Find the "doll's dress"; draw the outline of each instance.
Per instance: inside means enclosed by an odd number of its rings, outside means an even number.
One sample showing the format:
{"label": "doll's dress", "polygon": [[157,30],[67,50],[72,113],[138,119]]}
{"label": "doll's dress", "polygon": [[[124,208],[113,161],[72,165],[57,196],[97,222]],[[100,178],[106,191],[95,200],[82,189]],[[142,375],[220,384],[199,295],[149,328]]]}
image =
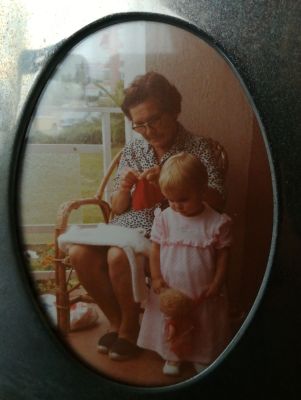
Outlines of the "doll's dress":
{"label": "doll's dress", "polygon": [[166,318],[165,323],[165,339],[167,340],[169,349],[177,355],[180,359],[184,358],[188,355],[193,351],[192,343],[194,334],[195,326],[194,322],[189,313],[180,317]]}
{"label": "doll's dress", "polygon": [[[199,298],[207,285],[212,281],[215,271],[215,250],[230,246],[231,242],[231,218],[225,214],[220,214],[204,202],[204,210],[200,215],[186,217],[174,211],[169,207],[163,211],[156,209],[154,222],[151,234],[151,240],[160,244],[160,254],[161,272],[169,287],[180,290],[187,295],[195,299]],[[221,296],[205,300],[194,309],[193,316],[195,327],[192,342],[192,350],[180,359],[183,361],[189,361],[207,364],[211,363],[225,347],[229,340],[230,334],[228,312],[228,300],[226,290],[224,287]],[[165,360],[176,361],[180,358],[172,351],[164,333],[166,322],[165,317],[159,309],[159,296],[150,290],[146,303],[137,344],[141,347],[158,352]]]}

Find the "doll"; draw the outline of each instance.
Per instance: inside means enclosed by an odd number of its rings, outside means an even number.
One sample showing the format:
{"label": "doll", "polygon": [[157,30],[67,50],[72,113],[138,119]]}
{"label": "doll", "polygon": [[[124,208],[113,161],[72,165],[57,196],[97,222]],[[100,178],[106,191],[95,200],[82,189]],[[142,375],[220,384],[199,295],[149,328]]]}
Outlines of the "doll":
{"label": "doll", "polygon": [[166,316],[165,335],[167,342],[169,342],[171,350],[181,358],[191,351],[192,337],[195,328],[195,324],[191,315],[191,311],[196,307],[196,302],[192,299],[180,291],[172,288],[168,288],[161,291],[160,296],[160,310]]}

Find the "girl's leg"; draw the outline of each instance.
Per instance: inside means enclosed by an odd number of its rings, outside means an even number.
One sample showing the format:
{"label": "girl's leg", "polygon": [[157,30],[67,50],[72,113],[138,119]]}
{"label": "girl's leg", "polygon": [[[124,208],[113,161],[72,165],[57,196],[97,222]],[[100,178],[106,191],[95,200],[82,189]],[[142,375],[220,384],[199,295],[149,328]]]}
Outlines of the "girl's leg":
{"label": "girl's leg", "polygon": [[75,268],[79,280],[89,294],[95,301],[107,317],[110,323],[110,332],[118,332],[120,327],[121,319],[121,313],[119,305],[114,293],[108,272],[107,257],[107,248],[103,247],[79,245],[73,245],[69,251],[70,259],[72,264]]}

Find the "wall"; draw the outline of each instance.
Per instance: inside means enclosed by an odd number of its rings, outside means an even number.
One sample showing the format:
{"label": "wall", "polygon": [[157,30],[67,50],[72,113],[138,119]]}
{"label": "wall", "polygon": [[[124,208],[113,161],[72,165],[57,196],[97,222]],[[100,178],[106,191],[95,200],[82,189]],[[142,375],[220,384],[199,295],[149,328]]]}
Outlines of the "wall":
{"label": "wall", "polygon": [[[249,239],[248,231],[253,229],[249,213],[247,208],[252,206],[249,196],[249,181],[251,154],[254,135],[260,136],[259,131],[254,131],[254,114],[239,81],[228,64],[215,49],[211,48],[207,43],[190,33],[175,27],[162,24],[148,23],[146,33],[146,48],[148,52],[146,58],[147,71],[152,70],[162,73],[178,88],[183,97],[182,110],[179,120],[190,130],[194,133],[212,137],[220,142],[227,151],[229,159],[229,169],[226,182],[227,194],[226,212],[234,219],[234,243],[231,256],[229,283],[232,302],[237,305],[241,304],[241,285],[245,284],[246,270],[245,260],[246,238]],[[257,269],[264,271],[266,264],[266,249],[269,245],[269,231],[263,237],[262,247],[264,255]],[[256,179],[252,179],[252,190],[256,189]],[[265,153],[262,142],[258,139],[261,149],[265,158]],[[254,284],[258,285],[258,280],[254,278]],[[270,179],[265,175],[262,179]]]}
{"label": "wall", "polygon": [[245,236],[245,243],[243,264],[244,266],[241,278],[241,293],[240,297],[245,309],[250,309],[262,281],[264,270],[264,266],[269,255],[272,232],[273,212],[272,190],[271,179],[267,155],[257,121],[254,116],[253,123],[253,137],[251,149],[251,157],[249,167],[246,223]]}

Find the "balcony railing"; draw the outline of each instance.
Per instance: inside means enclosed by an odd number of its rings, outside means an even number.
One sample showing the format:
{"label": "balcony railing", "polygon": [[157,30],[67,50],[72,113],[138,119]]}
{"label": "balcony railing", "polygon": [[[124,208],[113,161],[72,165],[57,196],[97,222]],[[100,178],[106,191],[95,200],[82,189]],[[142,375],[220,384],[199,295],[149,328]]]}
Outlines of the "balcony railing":
{"label": "balcony railing", "polygon": [[[41,153],[66,154],[71,153],[80,155],[84,153],[87,154],[102,153],[103,157],[103,171],[106,171],[112,159],[112,135],[110,114],[115,113],[122,113],[121,109],[116,107],[97,107],[93,106],[71,107],[68,106],[68,108],[48,107],[42,111],[48,115],[59,112],[61,113],[62,109],[66,109],[66,112],[84,112],[99,113],[101,120],[102,144],[28,144],[26,148],[26,152],[29,156],[35,153],[43,154]],[[53,232],[55,220],[53,223],[45,224],[24,224],[22,228],[26,234],[40,234],[49,233]],[[125,117],[125,143],[129,140],[132,134],[131,126]],[[110,194],[108,189],[104,192],[104,197],[107,201]],[[101,180],[102,176],[100,176],[99,181]]]}

